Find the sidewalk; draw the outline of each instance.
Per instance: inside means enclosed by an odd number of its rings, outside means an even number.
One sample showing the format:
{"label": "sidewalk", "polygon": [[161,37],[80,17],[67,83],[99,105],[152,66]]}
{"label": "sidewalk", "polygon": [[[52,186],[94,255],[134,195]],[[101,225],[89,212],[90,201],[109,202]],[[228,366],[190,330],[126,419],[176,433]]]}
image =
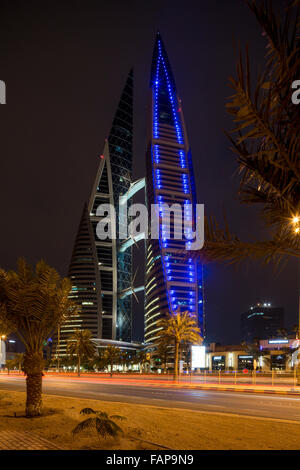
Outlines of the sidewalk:
{"label": "sidewalk", "polygon": [[61,449],[47,440],[28,432],[6,431],[0,431],[0,450],[61,450]]}

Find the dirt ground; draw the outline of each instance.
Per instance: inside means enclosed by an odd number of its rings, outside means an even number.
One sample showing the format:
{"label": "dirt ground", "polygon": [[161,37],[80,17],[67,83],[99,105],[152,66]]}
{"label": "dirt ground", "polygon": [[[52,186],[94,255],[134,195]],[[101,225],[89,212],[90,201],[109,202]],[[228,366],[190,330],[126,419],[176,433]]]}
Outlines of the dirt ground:
{"label": "dirt ground", "polygon": [[[258,450],[300,450],[300,424],[288,423],[280,421],[197,412],[188,410],[168,409],[151,406],[137,405],[122,403],[103,402],[98,400],[82,399],[43,395],[44,413],[42,417],[28,419],[24,417],[25,397],[25,392],[16,392],[0,391],[0,431],[7,430],[26,431],[49,440],[62,449],[108,449],[141,450],[145,449],[200,450]],[[79,413],[81,409],[87,407],[106,412],[110,415],[116,414],[124,416],[126,420],[118,422],[124,432],[124,436],[117,439],[99,439],[92,431],[87,435],[76,436],[73,440],[72,430],[84,417]]]}

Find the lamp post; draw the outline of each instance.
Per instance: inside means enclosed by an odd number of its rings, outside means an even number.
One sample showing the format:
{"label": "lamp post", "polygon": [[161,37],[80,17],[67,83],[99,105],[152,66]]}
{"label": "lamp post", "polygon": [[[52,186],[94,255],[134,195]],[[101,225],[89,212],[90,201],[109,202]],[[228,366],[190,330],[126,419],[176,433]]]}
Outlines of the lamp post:
{"label": "lamp post", "polygon": [[[299,234],[300,236],[300,217],[296,214],[292,219],[293,230],[294,234]],[[299,346],[299,342],[298,344],[298,351],[297,360],[298,358],[297,365],[297,385],[300,385],[300,359]],[[299,288],[298,303],[298,343],[300,339],[300,290]],[[300,274],[300,267],[298,264],[298,274]]]}
{"label": "lamp post", "polygon": [[6,335],[1,335],[0,340],[0,350],[2,362],[5,366],[6,356],[6,345],[5,343]]}

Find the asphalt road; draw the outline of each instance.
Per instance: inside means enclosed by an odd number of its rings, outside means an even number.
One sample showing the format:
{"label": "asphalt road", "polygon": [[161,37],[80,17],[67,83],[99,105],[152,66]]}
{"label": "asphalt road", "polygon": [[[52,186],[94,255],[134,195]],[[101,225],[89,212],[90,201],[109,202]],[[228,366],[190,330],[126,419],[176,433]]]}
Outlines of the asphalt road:
{"label": "asphalt road", "polygon": [[[241,392],[220,392],[199,390],[177,389],[170,387],[161,387],[154,385],[139,385],[122,382],[115,380],[110,383],[106,380],[82,378],[68,378],[46,377],[43,381],[43,393],[65,396],[96,399],[106,401],[116,401],[137,404],[153,405],[158,407],[181,408],[207,412],[225,413],[296,421],[300,423],[300,398],[295,397],[240,393]],[[20,391],[25,390],[25,377],[14,377],[0,376],[0,390],[9,390]]]}

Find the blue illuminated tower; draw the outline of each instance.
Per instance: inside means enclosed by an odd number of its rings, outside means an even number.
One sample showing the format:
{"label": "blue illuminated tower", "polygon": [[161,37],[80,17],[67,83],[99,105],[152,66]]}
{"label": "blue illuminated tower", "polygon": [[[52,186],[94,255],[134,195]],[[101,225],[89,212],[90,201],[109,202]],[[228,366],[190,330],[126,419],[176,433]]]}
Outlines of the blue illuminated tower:
{"label": "blue illuminated tower", "polygon": [[[184,122],[181,101],[177,94],[175,82],[165,48],[159,32],[157,33],[154,49],[151,72],[150,87],[150,116],[148,130],[148,142],[146,158],[147,172],[146,176],[147,198],[148,210],[152,204],[180,204],[182,210],[185,204],[190,208],[189,218],[195,220],[196,201],[196,195],[191,153]],[[146,243],[145,315],[145,343],[152,343],[159,334],[158,320],[169,311],[188,311],[197,316],[199,326],[204,336],[203,294],[202,267],[194,258],[187,256],[190,252],[185,250],[187,239],[174,239],[174,218],[170,236],[166,237],[164,222],[160,217],[159,228],[159,238],[155,240],[149,237]]]}

